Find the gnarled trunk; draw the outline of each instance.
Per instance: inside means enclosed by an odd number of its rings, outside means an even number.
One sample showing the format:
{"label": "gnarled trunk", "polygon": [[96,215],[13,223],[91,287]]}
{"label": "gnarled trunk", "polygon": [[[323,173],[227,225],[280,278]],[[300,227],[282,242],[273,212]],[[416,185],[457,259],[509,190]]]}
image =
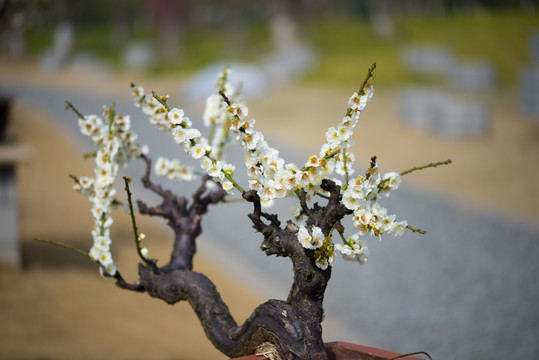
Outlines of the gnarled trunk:
{"label": "gnarled trunk", "polygon": [[[118,271],[115,276],[117,285],[122,288],[147,293],[170,304],[187,300],[200,320],[206,335],[215,347],[228,356],[237,357],[254,354],[262,345],[274,349],[282,359],[327,359],[322,336],[323,304],[324,294],[331,275],[331,266],[324,270],[316,266],[313,250],[305,249],[297,239],[298,227],[290,220],[284,228],[276,216],[261,211],[260,199],[254,190],[242,193],[244,199],[253,204],[254,210],[249,216],[255,229],[264,236],[261,248],[266,254],[289,257],[293,263],[294,279],[287,301],[270,300],[256,308],[242,326],[237,324],[213,283],[205,275],[192,271],[192,261],[196,251],[195,240],[201,232],[200,222],[209,205],[222,201],[227,194],[221,189],[208,193],[205,185],[208,178],[203,179],[200,187],[193,196],[191,205],[185,197],[178,197],[151,182],[149,176],[151,165],[149,158],[143,157],[147,165],[147,171],[142,181],[145,186],[161,196],[164,200],[160,206],[150,207],[139,201],[140,213],[163,217],[176,234],[169,264],[159,268],[152,261],[139,265],[139,280],[134,284],[126,283]],[[320,226],[326,236],[348,211],[340,203],[340,187],[330,181],[324,181],[322,187],[331,194],[325,206],[315,205],[312,209],[308,208],[303,195],[302,205],[308,224]]]}

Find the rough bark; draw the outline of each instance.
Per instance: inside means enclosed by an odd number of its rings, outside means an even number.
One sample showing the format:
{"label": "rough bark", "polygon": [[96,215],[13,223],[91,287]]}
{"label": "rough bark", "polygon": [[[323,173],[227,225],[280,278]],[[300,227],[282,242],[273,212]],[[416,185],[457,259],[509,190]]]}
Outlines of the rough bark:
{"label": "rough bark", "polygon": [[[206,335],[215,347],[228,356],[235,357],[253,354],[259,346],[267,342],[274,347],[282,359],[327,359],[322,339],[323,301],[327,284],[331,276],[331,266],[324,271],[316,266],[313,250],[304,249],[297,239],[297,226],[289,220],[283,228],[277,216],[263,212],[258,195],[253,191],[243,192],[243,198],[253,204],[253,212],[248,215],[256,231],[263,235],[261,249],[268,255],[289,257],[293,263],[294,279],[287,301],[270,300],[256,308],[250,317],[241,326],[236,323],[213,283],[205,275],[192,271],[193,257],[196,252],[196,238],[200,235],[202,215],[206,213],[209,205],[221,202],[226,194],[222,189],[207,192],[206,185],[207,177],[203,179],[191,202],[184,197],[179,197],[151,182],[150,177],[151,160],[143,156],[148,168],[142,180],[145,187],[160,195],[163,200],[159,206],[151,207],[139,201],[140,213],[164,218],[176,234],[169,263],[160,268],[151,264],[139,264],[139,280],[134,284],[129,284],[117,272],[116,283],[120,288],[147,293],[170,304],[185,300],[189,303],[199,318]],[[325,180],[321,187],[330,193],[327,204],[323,206],[316,204],[310,209],[306,203],[304,193],[301,197],[307,224],[319,226],[326,236],[349,211],[340,202],[340,187],[331,181]]]}

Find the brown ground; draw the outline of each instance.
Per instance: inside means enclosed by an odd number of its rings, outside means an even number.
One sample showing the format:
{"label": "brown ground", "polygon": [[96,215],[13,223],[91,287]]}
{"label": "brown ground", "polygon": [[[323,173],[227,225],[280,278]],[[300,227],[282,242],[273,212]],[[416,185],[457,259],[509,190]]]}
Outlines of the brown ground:
{"label": "brown ground", "polygon": [[[89,245],[91,224],[89,205],[85,199],[71,190],[72,183],[66,174],[86,174],[91,172],[90,165],[82,161],[77,147],[64,132],[29,104],[16,103],[13,114],[12,138],[31,146],[33,153],[31,160],[20,166],[18,175],[22,241],[25,267],[23,271],[1,268],[0,276],[0,359],[200,359],[223,358],[205,338],[197,320],[186,303],[171,307],[150,297],[116,289],[113,283],[102,279],[93,265],[77,254],[33,242],[35,235],[85,248]],[[486,137],[460,140],[445,140],[401,127],[397,116],[396,91],[377,92],[356,131],[357,159],[366,165],[370,156],[377,154],[383,171],[403,170],[412,166],[450,158],[454,165],[415,173],[404,179],[429,188],[440,189],[459,198],[491,208],[513,217],[520,217],[537,222],[539,218],[539,128],[519,113],[516,95],[510,91],[491,97],[493,124],[491,133]],[[301,134],[301,143],[311,151],[318,152],[326,128],[340,120],[351,90],[310,86],[293,86],[251,103],[250,112],[270,140],[279,136],[291,141],[295,134]],[[108,78],[103,89],[103,78],[74,71],[45,74],[27,65],[0,63],[0,77],[32,82],[37,86],[86,87],[89,91],[124,92],[134,75]],[[197,256],[196,268],[213,278],[240,323],[263,299],[236,284],[222,269],[216,268],[203,256]],[[143,219],[140,225],[152,240],[151,254],[165,259],[169,235]],[[117,245],[117,262],[127,279],[134,279],[135,260],[130,239]],[[162,92],[173,91],[178,81],[152,81],[138,76],[139,83]],[[115,224],[114,239],[129,239],[129,221],[124,214]],[[286,134],[276,129],[281,126],[287,126]]]}

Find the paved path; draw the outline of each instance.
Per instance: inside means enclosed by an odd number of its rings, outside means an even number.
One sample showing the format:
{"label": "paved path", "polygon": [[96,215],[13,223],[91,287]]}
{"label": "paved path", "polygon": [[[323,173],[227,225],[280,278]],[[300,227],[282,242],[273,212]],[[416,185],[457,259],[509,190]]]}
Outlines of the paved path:
{"label": "paved path", "polygon": [[[412,224],[428,230],[426,236],[410,233],[398,238],[369,239],[371,256],[366,265],[337,261],[325,303],[327,320],[324,324],[327,340],[346,340],[401,352],[426,350],[436,359],[535,359],[539,351],[539,227],[506,218],[475,206],[472,201],[462,202],[409,186],[402,186],[386,203],[388,208]],[[285,259],[268,258],[259,250],[260,236],[253,233],[249,221],[244,215],[249,209],[248,204],[237,204],[213,209],[204,223],[205,232],[200,242],[201,251],[212,257],[249,286],[269,297],[285,298],[292,279],[291,264]],[[66,93],[19,87],[13,84],[1,84],[0,88],[8,88],[20,98],[50,114],[69,130],[87,151],[91,145],[78,132],[75,117],[64,109],[64,100],[70,100],[84,113],[100,113],[103,104],[115,100],[119,111],[132,114],[136,130],[155,153],[178,154],[178,147],[148,124],[128,99],[90,98],[74,92]],[[304,155],[295,150],[281,148],[288,161],[303,161]],[[138,165],[129,171],[136,178],[140,177],[142,167]],[[288,216],[287,205],[271,209]],[[237,229],[245,229],[242,237],[236,237]],[[240,170],[242,162],[235,162]]]}

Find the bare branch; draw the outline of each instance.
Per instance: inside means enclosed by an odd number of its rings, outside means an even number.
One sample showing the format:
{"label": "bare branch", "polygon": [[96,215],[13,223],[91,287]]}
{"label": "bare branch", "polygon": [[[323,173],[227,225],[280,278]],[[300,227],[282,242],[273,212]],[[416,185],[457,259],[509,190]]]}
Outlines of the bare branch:
{"label": "bare branch", "polygon": [[402,176],[403,176],[415,171],[422,170],[428,168],[432,168],[443,165],[447,165],[452,163],[452,160],[448,159],[449,160],[432,163],[431,163],[421,166],[416,166],[410,169],[404,171],[399,174]]}

